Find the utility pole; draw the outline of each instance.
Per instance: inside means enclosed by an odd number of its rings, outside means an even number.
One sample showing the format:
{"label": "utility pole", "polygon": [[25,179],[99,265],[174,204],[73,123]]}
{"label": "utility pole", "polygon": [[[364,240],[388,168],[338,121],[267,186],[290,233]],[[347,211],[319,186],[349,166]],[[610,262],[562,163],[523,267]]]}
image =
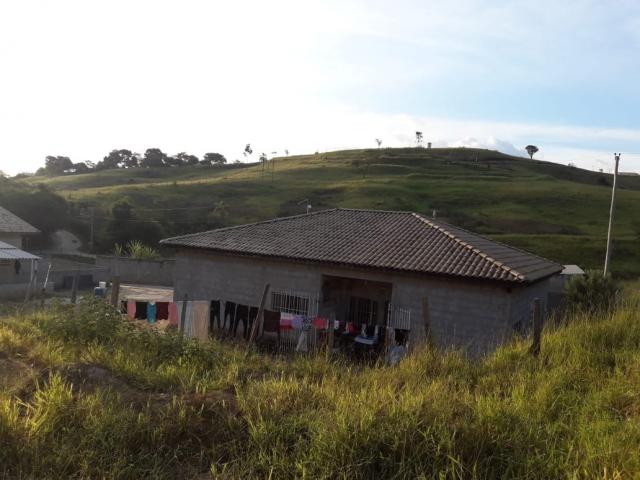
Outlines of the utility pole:
{"label": "utility pole", "polygon": [[90,252],[93,253],[94,251],[94,207],[90,207],[90,241],[89,239]]}
{"label": "utility pole", "polygon": [[618,172],[619,162],[621,154],[619,153],[614,153],[615,163],[610,210],[607,238],[606,254],[605,259],[604,270],[603,274],[606,278],[609,272],[611,251],[612,233],[613,226],[615,207],[615,202],[616,188]]}

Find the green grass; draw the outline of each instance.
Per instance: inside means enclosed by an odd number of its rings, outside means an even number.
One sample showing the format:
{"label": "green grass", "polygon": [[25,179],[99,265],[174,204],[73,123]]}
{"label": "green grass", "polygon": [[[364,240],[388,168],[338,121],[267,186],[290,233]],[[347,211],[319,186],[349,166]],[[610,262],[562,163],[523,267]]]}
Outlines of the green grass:
{"label": "green grass", "polygon": [[[527,339],[507,345],[482,361],[471,362],[455,352],[443,353],[420,347],[397,367],[363,367],[305,357],[287,361],[254,353],[245,358],[243,347],[219,343],[200,345],[172,336],[137,330],[100,303],[84,303],[78,309],[61,307],[53,311],[4,317],[0,324],[0,382],[9,364],[24,371],[0,387],[0,478],[193,478],[210,471],[216,478],[543,478],[638,478],[640,472],[640,320],[638,295],[630,293],[613,314],[592,318],[574,315],[565,326],[545,331],[540,358],[529,356]],[[89,374],[93,368],[102,373],[98,381]]]}
{"label": "green grass", "polygon": [[[160,221],[164,235],[169,236],[222,225],[234,225],[304,212],[301,200],[308,199],[315,209],[342,207],[409,210],[430,215],[435,208],[440,218],[469,229],[504,240],[516,239],[517,244],[562,263],[576,262],[587,268],[602,268],[611,188],[611,175],[588,171],[551,163],[513,157],[491,151],[471,149],[408,149],[353,150],[275,159],[275,171],[263,174],[261,166],[210,168],[195,167],[154,169],[114,170],[81,175],[51,178],[35,177],[20,181],[31,187],[43,184],[64,196],[74,206],[92,204],[97,206],[96,218],[99,224],[109,215],[109,208],[116,200],[128,199],[137,209],[139,219]],[[613,272],[620,276],[640,276],[640,259],[637,252],[640,242],[640,178],[621,177],[616,216],[615,233],[620,249],[613,257]],[[173,212],[163,210],[149,211],[143,209],[164,209],[177,207],[193,209]],[[225,206],[222,214],[212,212],[221,200]]]}

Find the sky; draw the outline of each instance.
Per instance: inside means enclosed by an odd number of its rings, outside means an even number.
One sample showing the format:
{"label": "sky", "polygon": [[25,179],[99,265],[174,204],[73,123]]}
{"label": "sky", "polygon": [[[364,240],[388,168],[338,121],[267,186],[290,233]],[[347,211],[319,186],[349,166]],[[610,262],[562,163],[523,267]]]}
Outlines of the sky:
{"label": "sky", "polygon": [[230,161],[243,160],[244,144],[251,143],[255,154],[288,151],[292,154],[374,146],[378,137],[387,148],[414,145],[416,130],[435,146],[475,146],[522,155],[528,143],[540,147],[536,158],[611,172],[614,152],[622,152],[621,171],[640,171],[640,3],[636,0],[556,0],[342,1],[102,0],[0,0],[0,170],[10,174],[37,170],[47,155],[68,155],[74,162],[101,160],[111,149],[126,148],[139,152],[154,146],[170,154],[220,152]]}

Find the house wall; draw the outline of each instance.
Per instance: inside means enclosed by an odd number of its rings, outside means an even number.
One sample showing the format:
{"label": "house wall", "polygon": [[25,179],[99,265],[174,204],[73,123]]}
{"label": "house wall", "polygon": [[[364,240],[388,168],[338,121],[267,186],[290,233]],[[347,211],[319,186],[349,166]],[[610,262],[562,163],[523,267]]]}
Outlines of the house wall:
{"label": "house wall", "polygon": [[132,283],[154,285],[170,286],[173,284],[174,268],[174,262],[172,259],[166,260],[140,260],[123,257],[109,256],[98,256],[96,259],[96,270],[93,277],[97,281],[109,281],[114,275],[118,275],[122,283]]}
{"label": "house wall", "polygon": [[210,300],[217,299],[250,305],[258,305],[265,284],[269,282],[272,290],[292,290],[310,293],[321,293],[323,275],[332,275],[391,283],[393,287],[391,301],[393,305],[411,310],[412,331],[411,335],[414,343],[424,337],[423,299],[427,299],[432,338],[435,345],[444,348],[463,348],[474,356],[488,351],[514,334],[513,324],[526,316],[530,301],[536,296],[546,297],[547,281],[529,287],[509,288],[496,283],[399,274],[386,274],[373,271],[331,267],[255,258],[229,256],[194,250],[184,250],[177,253],[174,274],[174,299],[181,300],[187,293],[189,300]]}
{"label": "house wall", "polygon": [[4,233],[0,232],[0,241],[7,243],[21,249],[23,248],[23,235],[16,233]]}

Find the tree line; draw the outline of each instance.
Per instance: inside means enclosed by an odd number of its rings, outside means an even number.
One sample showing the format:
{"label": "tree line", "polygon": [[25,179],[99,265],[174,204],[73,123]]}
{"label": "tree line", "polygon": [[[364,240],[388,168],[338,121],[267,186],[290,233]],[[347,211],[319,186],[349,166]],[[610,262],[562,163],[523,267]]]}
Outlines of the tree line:
{"label": "tree line", "polygon": [[46,156],[45,161],[45,166],[37,170],[36,175],[58,175],[87,173],[93,171],[124,168],[175,167],[179,167],[192,165],[219,166],[226,164],[227,160],[222,154],[213,152],[206,153],[201,160],[198,156],[182,152],[170,156],[158,148],[148,148],[143,155],[127,149],[114,149],[99,162],[88,161],[75,163],[67,156]]}

